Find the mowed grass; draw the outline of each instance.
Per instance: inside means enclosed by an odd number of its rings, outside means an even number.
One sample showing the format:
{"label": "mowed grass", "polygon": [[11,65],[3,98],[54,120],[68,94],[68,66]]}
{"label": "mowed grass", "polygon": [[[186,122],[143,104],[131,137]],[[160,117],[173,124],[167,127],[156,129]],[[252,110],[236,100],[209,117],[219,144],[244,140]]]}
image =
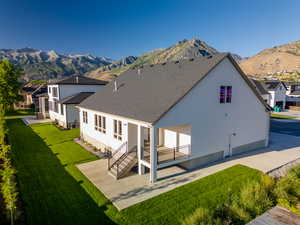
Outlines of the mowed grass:
{"label": "mowed grass", "polygon": [[50,225],[85,224],[125,224],[129,225],[156,224],[168,224],[173,225],[180,224],[182,219],[192,214],[197,207],[213,208],[227,201],[231,193],[236,192],[249,180],[260,179],[261,172],[241,165],[235,166],[178,188],[128,208],[119,212],[104,196],[100,191],[82,175],[75,165],[81,163],[95,160],[97,158],[73,142],[73,138],[79,135],[78,129],[62,131],[49,124],[44,124],[27,127],[19,120],[7,120],[9,128],[9,140],[12,145],[14,162],[18,171],[18,179],[22,198],[25,203],[26,217],[29,225],[52,224]]}
{"label": "mowed grass", "polygon": [[294,116],[289,116],[285,115],[277,114],[272,113],[271,116],[271,118],[280,119],[293,119],[297,117]]}
{"label": "mowed grass", "polygon": [[25,109],[23,110],[17,110],[10,112],[6,113],[5,115],[5,119],[14,119],[21,118],[25,116],[30,116],[34,115],[34,111],[31,109]]}

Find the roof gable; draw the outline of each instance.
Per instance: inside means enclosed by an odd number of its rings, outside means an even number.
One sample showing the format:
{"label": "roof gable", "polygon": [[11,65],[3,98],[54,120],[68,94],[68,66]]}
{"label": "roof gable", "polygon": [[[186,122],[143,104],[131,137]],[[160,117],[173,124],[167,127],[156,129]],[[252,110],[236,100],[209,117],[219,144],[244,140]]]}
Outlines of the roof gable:
{"label": "roof gable", "polygon": [[[125,72],[116,79],[117,91],[114,91],[114,81],[95,94],[81,103],[79,107],[116,115],[154,124],[156,122],[176,104],[210,72],[214,68],[225,58],[228,56],[231,62],[235,62],[230,55],[224,53],[205,58],[201,57],[193,59],[146,66],[138,69],[132,69]],[[266,105],[247,77],[243,77],[264,105]],[[235,63],[234,66],[239,68]],[[241,73],[240,69],[237,71]]]}

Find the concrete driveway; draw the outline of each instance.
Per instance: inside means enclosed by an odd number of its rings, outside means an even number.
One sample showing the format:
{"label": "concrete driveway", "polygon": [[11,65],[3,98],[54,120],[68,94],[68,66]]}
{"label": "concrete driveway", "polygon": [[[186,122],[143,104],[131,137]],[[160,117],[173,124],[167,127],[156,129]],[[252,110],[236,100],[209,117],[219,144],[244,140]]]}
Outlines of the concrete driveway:
{"label": "concrete driveway", "polygon": [[300,160],[300,130],[298,134],[298,128],[293,128],[296,136],[283,134],[292,126],[300,126],[300,122],[292,124],[285,122],[272,121],[272,128],[282,133],[276,133],[272,132],[270,135],[270,146],[265,149],[261,149],[245,154],[233,157],[207,166],[207,167],[191,171],[188,171],[176,166],[169,167],[158,171],[158,181],[153,184],[149,184],[149,175],[147,174],[141,176],[136,174],[127,177],[119,180],[116,180],[107,173],[107,162],[103,159],[78,165],[79,170],[120,210],[128,207],[183,185],[225,169],[235,165],[240,164],[257,169],[265,173],[269,173],[292,162],[296,162]]}

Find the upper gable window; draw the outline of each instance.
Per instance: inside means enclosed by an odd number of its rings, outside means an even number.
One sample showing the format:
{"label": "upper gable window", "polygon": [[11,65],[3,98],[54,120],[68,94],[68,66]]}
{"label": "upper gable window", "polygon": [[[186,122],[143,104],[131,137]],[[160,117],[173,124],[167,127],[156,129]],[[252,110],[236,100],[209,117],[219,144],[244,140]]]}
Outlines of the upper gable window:
{"label": "upper gable window", "polygon": [[53,97],[58,97],[58,94],[57,87],[53,87],[52,89],[53,95],[52,93]]}
{"label": "upper gable window", "polygon": [[232,86],[220,86],[219,98],[219,102],[222,103],[231,103],[232,97]]}

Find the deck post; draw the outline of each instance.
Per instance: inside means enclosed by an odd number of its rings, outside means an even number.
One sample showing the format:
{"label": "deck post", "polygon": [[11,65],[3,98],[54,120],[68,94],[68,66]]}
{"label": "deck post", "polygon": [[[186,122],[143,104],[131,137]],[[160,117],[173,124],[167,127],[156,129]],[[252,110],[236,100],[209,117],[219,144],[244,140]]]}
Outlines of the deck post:
{"label": "deck post", "polygon": [[155,127],[150,127],[150,182],[153,183],[156,181],[157,177],[157,132]]}
{"label": "deck post", "polygon": [[138,171],[139,175],[141,175],[145,173],[145,168],[143,164],[142,166],[141,160],[143,159],[144,151],[143,153],[144,149],[144,141],[143,141],[144,139],[142,135],[142,129],[143,129],[141,125],[137,125],[137,145],[138,161]]}

